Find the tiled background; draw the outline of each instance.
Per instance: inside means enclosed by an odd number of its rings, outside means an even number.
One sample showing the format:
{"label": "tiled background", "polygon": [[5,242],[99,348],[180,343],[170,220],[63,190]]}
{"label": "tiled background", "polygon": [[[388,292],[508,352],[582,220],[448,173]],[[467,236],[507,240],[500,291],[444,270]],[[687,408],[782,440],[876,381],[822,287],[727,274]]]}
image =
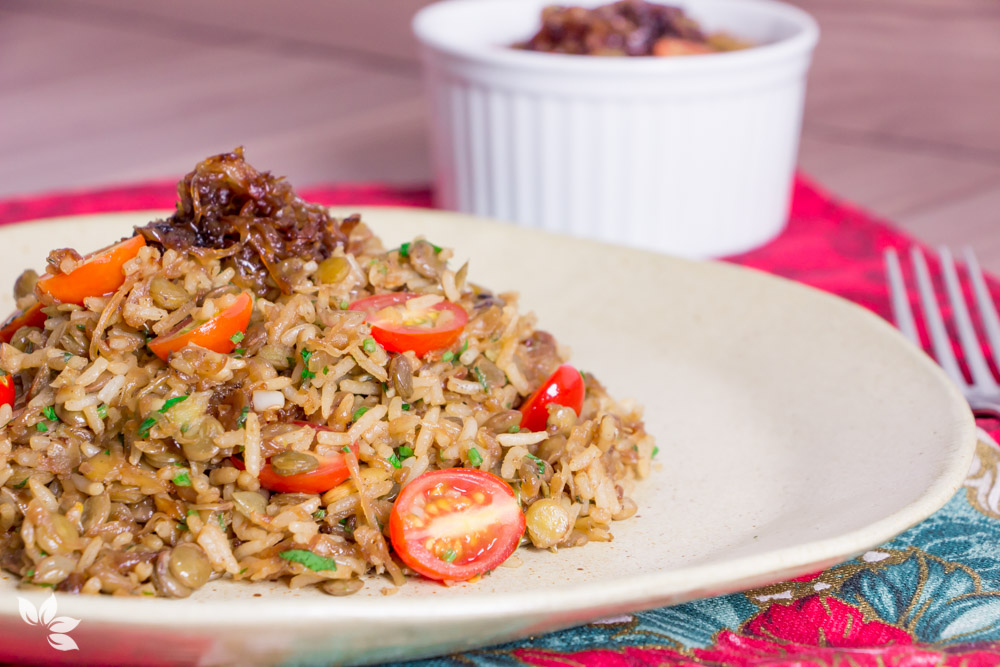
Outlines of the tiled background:
{"label": "tiled background", "polygon": [[[411,14],[427,0],[178,0],[160,3],[125,0],[0,0],[0,196],[180,176],[202,157],[245,143],[251,162],[287,176],[296,185],[342,180],[374,180],[404,183],[426,182],[428,170],[418,63],[408,26]],[[1000,272],[1000,160],[1000,4],[995,0],[792,0],[819,18],[823,32],[811,79],[801,157],[802,166],[833,192],[871,209],[930,242],[973,243],[988,267]]]}

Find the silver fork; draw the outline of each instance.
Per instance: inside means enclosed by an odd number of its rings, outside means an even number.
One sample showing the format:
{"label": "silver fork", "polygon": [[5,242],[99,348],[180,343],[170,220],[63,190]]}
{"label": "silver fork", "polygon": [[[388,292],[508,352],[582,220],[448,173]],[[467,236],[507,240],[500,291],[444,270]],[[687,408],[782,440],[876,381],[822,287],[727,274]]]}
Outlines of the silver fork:
{"label": "silver fork", "polygon": [[[958,333],[960,347],[971,376],[971,382],[965,378],[956,359],[937,299],[925,257],[919,248],[911,247],[910,254],[926,325],[936,360],[951,380],[958,386],[976,415],[1000,418],[1000,388],[989,367],[973,325],[969,307],[963,295],[954,258],[950,250],[942,246],[938,252],[945,287],[952,310],[955,329]],[[911,342],[921,346],[898,255],[891,247],[885,251],[886,270],[889,282],[893,314],[897,327]],[[989,345],[995,355],[1000,353],[1000,319],[983,277],[978,261],[970,248],[965,248],[963,254],[979,313]]]}

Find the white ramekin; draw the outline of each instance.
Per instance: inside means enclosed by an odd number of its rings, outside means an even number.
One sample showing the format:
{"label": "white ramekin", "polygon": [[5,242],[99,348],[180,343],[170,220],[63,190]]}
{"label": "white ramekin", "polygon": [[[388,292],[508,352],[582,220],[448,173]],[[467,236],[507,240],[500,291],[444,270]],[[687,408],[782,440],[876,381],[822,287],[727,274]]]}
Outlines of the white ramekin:
{"label": "white ramekin", "polygon": [[[771,0],[680,0],[676,1],[708,31],[724,30],[760,45],[746,50],[701,56],[657,58],[596,57],[527,52],[508,48],[538,30],[541,9],[553,0],[444,0],[418,11],[412,26],[421,45],[431,109],[431,139],[438,204],[444,208],[501,219],[523,225],[692,257],[722,256],[756,247],[778,234],[786,223],[801,122],[807,71],[819,33],[815,21],[802,10]],[[559,4],[595,6],[608,0],[565,0]]]}

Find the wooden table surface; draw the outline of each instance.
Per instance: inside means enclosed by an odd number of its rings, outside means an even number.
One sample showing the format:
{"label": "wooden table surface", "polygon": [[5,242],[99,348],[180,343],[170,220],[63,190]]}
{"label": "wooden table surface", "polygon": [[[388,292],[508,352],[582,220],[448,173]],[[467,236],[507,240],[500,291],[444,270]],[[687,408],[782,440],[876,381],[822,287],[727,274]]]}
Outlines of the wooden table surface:
{"label": "wooden table surface", "polygon": [[[287,176],[296,185],[343,180],[373,180],[400,183],[426,182],[429,172],[418,64],[408,26],[411,14],[427,0],[175,0],[165,3],[138,3],[127,0],[1,0],[0,5],[0,196],[180,176],[202,157],[245,143],[251,162]],[[832,191],[887,218],[932,243],[973,244],[987,267],[1000,274],[1000,269],[1000,127],[1000,2],[987,0],[793,0],[819,18],[823,33],[811,77],[801,154],[801,166]]]}

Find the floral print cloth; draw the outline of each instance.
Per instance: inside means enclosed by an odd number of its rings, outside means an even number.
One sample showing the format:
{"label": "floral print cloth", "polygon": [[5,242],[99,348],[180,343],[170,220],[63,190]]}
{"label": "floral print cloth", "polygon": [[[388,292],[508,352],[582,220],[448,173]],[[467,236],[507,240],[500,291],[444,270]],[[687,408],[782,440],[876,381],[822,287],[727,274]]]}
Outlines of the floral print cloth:
{"label": "floral print cloth", "polygon": [[[709,664],[731,666],[754,665],[916,665],[1000,665],[1000,450],[990,434],[1000,437],[1000,424],[984,422],[974,464],[964,487],[936,514],[884,545],[826,571],[758,589],[609,619],[544,636],[421,662],[434,667],[478,665],[534,665],[542,667]],[[914,242],[899,231],[831,197],[802,177],[796,183],[788,228],[767,246],[727,260],[773,273],[843,296],[886,317],[890,315],[881,254],[886,247],[909,248]],[[0,201],[0,223],[82,213],[172,207],[173,185],[158,184],[108,190]],[[424,188],[404,189],[362,185],[315,188],[303,191],[304,197],[327,204],[431,205],[430,192]],[[998,283],[989,281],[996,296]]]}

